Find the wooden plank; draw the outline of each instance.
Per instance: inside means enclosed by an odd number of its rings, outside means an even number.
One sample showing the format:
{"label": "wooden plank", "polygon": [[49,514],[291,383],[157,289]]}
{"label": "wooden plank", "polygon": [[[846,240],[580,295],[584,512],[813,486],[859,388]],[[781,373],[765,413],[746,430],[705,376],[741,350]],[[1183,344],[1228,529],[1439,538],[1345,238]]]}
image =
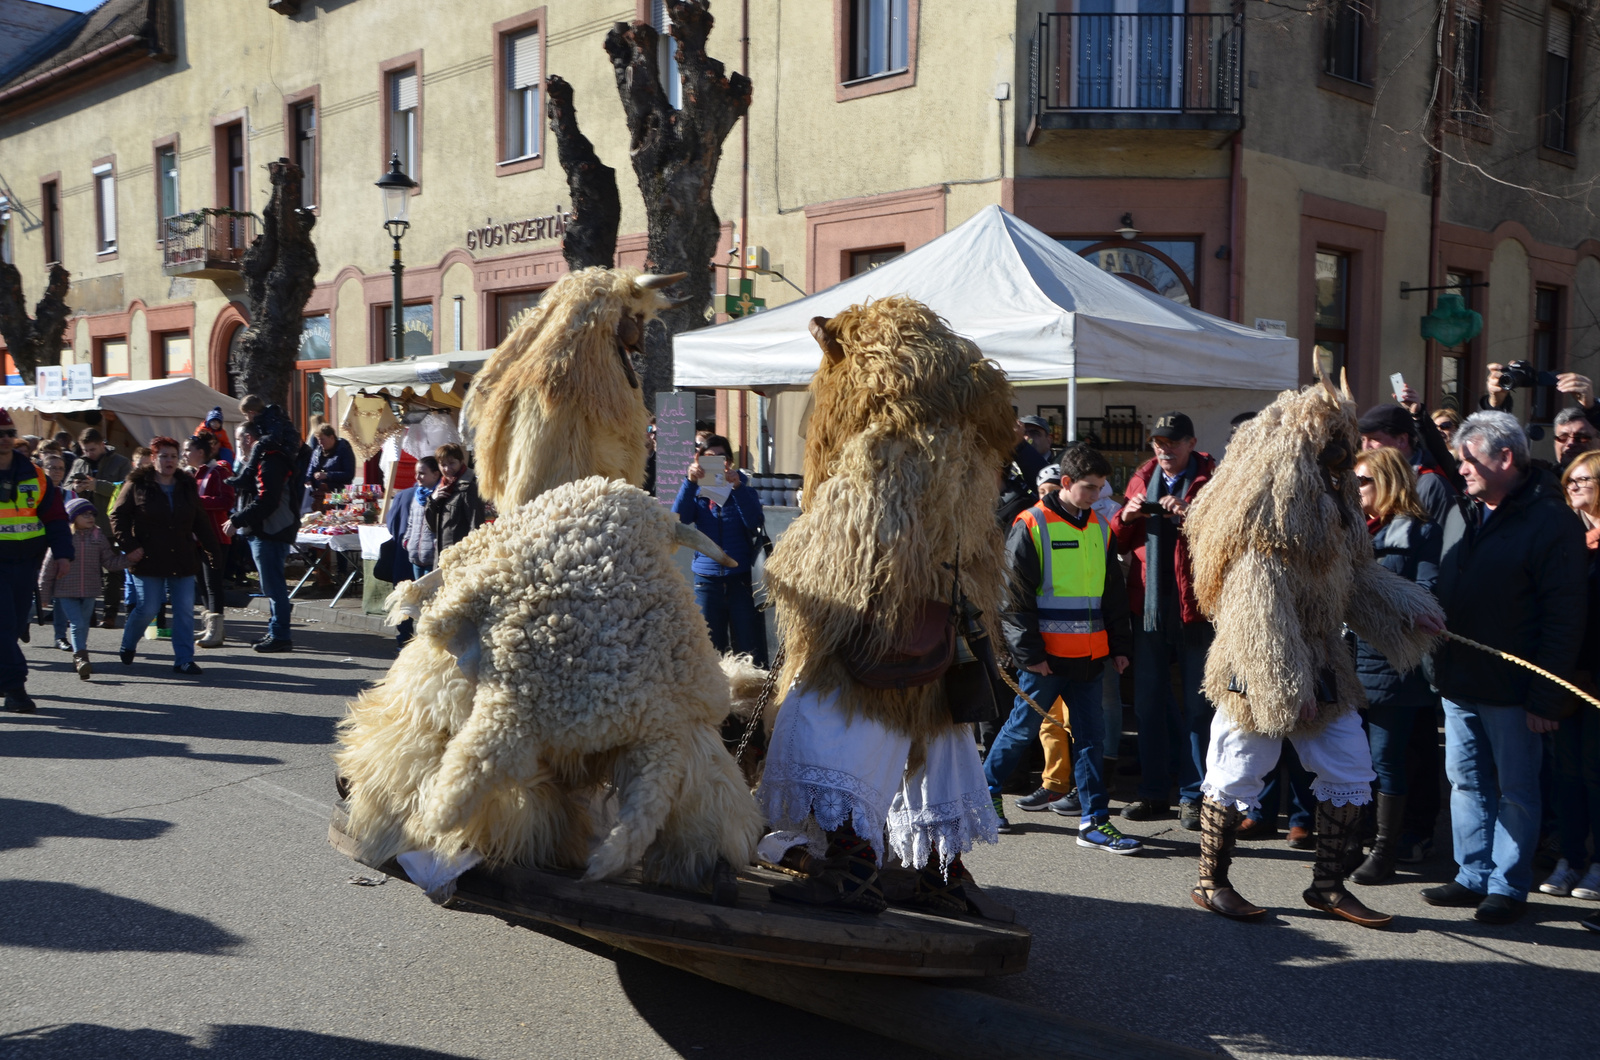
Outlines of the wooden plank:
{"label": "wooden plank", "polygon": [[967,1060],[1011,1060],[1020,1056],[1072,1060],[1215,1060],[1216,1055],[1039,1009],[977,991],[888,976],[796,968],[669,947],[615,936],[593,935],[597,940],[747,992],[907,1043],[937,1055]]}

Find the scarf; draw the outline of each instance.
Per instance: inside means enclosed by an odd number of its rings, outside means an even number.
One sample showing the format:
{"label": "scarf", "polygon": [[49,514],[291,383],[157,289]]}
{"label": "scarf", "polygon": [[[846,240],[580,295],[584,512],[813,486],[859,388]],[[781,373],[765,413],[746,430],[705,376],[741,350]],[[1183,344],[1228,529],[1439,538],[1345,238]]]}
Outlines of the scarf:
{"label": "scarf", "polygon": [[[1170,524],[1168,517],[1146,517],[1145,589],[1143,628],[1146,633],[1160,630],[1161,608],[1161,558],[1163,532]],[[1181,498],[1184,494],[1191,470],[1195,465],[1196,457],[1191,455],[1189,462],[1176,478],[1170,491],[1166,487],[1164,473],[1158,461],[1153,467],[1145,498],[1146,502],[1155,502],[1168,493]]]}

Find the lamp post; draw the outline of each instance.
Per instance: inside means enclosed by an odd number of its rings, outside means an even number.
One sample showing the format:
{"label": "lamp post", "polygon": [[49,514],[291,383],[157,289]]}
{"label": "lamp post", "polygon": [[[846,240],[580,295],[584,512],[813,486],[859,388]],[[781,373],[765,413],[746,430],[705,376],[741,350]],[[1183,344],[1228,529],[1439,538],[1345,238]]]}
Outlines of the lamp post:
{"label": "lamp post", "polygon": [[393,240],[393,257],[391,269],[393,277],[392,330],[393,359],[400,360],[403,354],[403,265],[401,257],[401,239],[409,227],[409,200],[416,183],[403,172],[398,152],[391,156],[390,169],[376,183],[383,193],[386,230]]}

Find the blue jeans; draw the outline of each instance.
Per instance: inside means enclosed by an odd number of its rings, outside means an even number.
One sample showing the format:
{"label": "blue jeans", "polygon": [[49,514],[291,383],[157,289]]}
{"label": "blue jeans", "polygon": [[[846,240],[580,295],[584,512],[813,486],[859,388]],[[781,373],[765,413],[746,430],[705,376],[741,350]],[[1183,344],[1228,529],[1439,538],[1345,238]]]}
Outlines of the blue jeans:
{"label": "blue jeans", "polygon": [[[69,617],[60,607],[61,600],[57,599],[52,609],[52,620],[55,639],[60,640],[67,637],[69,630]],[[94,598],[90,598],[91,606],[90,618],[92,622]]]}
{"label": "blue jeans", "polygon": [[28,672],[26,660],[18,643],[20,632],[30,619],[41,561],[37,558],[30,562],[0,561],[0,691],[24,688]]}
{"label": "blue jeans", "polygon": [[1377,775],[1376,792],[1394,796],[1407,796],[1409,787],[1408,752],[1417,712],[1421,708],[1415,705],[1375,705],[1370,706],[1366,716],[1368,734],[1374,770]]}
{"label": "blue jeans", "polygon": [[86,652],[88,632],[92,622],[97,601],[96,597],[76,598],[58,598],[54,602],[54,614],[58,629],[57,638],[64,637],[69,627],[73,653]]}
{"label": "blue jeans", "polygon": [[[1046,711],[1059,695],[1068,709],[1068,721],[1073,733],[1074,773],[1084,817],[1098,823],[1109,819],[1109,797],[1102,770],[1102,748],[1104,717],[1101,700],[1103,675],[1089,681],[1072,681],[1057,675],[1042,675],[1021,669],[1018,674],[1019,687]],[[1042,719],[1021,697],[1017,697],[1010,715],[994,742],[984,762],[985,774],[991,796],[999,796],[1003,785],[1020,763],[1030,743],[1038,737]]]}
{"label": "blue jeans", "polygon": [[747,572],[719,577],[695,576],[695,594],[697,603],[708,625],[712,643],[719,653],[726,654],[731,649],[735,654],[751,654],[756,665],[765,669],[767,664],[764,639],[758,636],[758,625],[762,620],[754,605],[751,575]]}
{"label": "blue jeans", "polygon": [[[1140,800],[1166,803],[1175,778],[1181,802],[1199,803],[1213,709],[1201,689],[1207,646],[1173,642],[1165,631],[1146,632],[1142,629],[1140,616],[1134,615],[1134,701],[1141,775],[1137,791]],[[1182,704],[1172,694],[1171,667],[1175,662],[1181,670]]]}
{"label": "blue jeans", "polygon": [[1556,815],[1562,855],[1574,869],[1581,869],[1589,859],[1587,844],[1592,835],[1596,840],[1596,854],[1600,857],[1600,712],[1584,704],[1574,715],[1563,720],[1554,734]]}
{"label": "blue jeans", "polygon": [[1123,721],[1123,706],[1121,696],[1121,678],[1112,668],[1108,668],[1103,675],[1102,703],[1104,719],[1104,736],[1102,742],[1102,758],[1119,758]]}
{"label": "blue jeans", "polygon": [[194,612],[195,576],[167,578],[136,576],[139,584],[138,606],[128,617],[121,641],[121,650],[128,653],[135,650],[141,637],[163,603],[170,602],[171,639],[176,665],[183,666],[194,660]]}
{"label": "blue jeans", "polygon": [[1451,785],[1450,809],[1455,859],[1460,867],[1455,881],[1478,894],[1500,894],[1525,901],[1532,879],[1533,858],[1539,841],[1541,737],[1528,729],[1526,712],[1520,707],[1490,706],[1444,700],[1446,772]]}
{"label": "blue jeans", "polygon": [[293,640],[290,621],[292,609],[285,571],[286,560],[290,549],[289,543],[248,537],[249,546],[258,571],[262,593],[270,600],[271,615],[267,633],[272,639]]}

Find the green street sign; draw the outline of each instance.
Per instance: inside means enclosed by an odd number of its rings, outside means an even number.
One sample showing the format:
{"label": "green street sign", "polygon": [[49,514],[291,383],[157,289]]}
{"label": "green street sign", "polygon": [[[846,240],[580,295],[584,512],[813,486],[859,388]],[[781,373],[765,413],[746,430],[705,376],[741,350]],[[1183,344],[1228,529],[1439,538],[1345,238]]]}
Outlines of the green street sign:
{"label": "green street sign", "polygon": [[724,312],[731,318],[741,318],[763,310],[766,305],[765,300],[753,296],[753,279],[747,278],[739,280],[739,294],[726,294]]}

